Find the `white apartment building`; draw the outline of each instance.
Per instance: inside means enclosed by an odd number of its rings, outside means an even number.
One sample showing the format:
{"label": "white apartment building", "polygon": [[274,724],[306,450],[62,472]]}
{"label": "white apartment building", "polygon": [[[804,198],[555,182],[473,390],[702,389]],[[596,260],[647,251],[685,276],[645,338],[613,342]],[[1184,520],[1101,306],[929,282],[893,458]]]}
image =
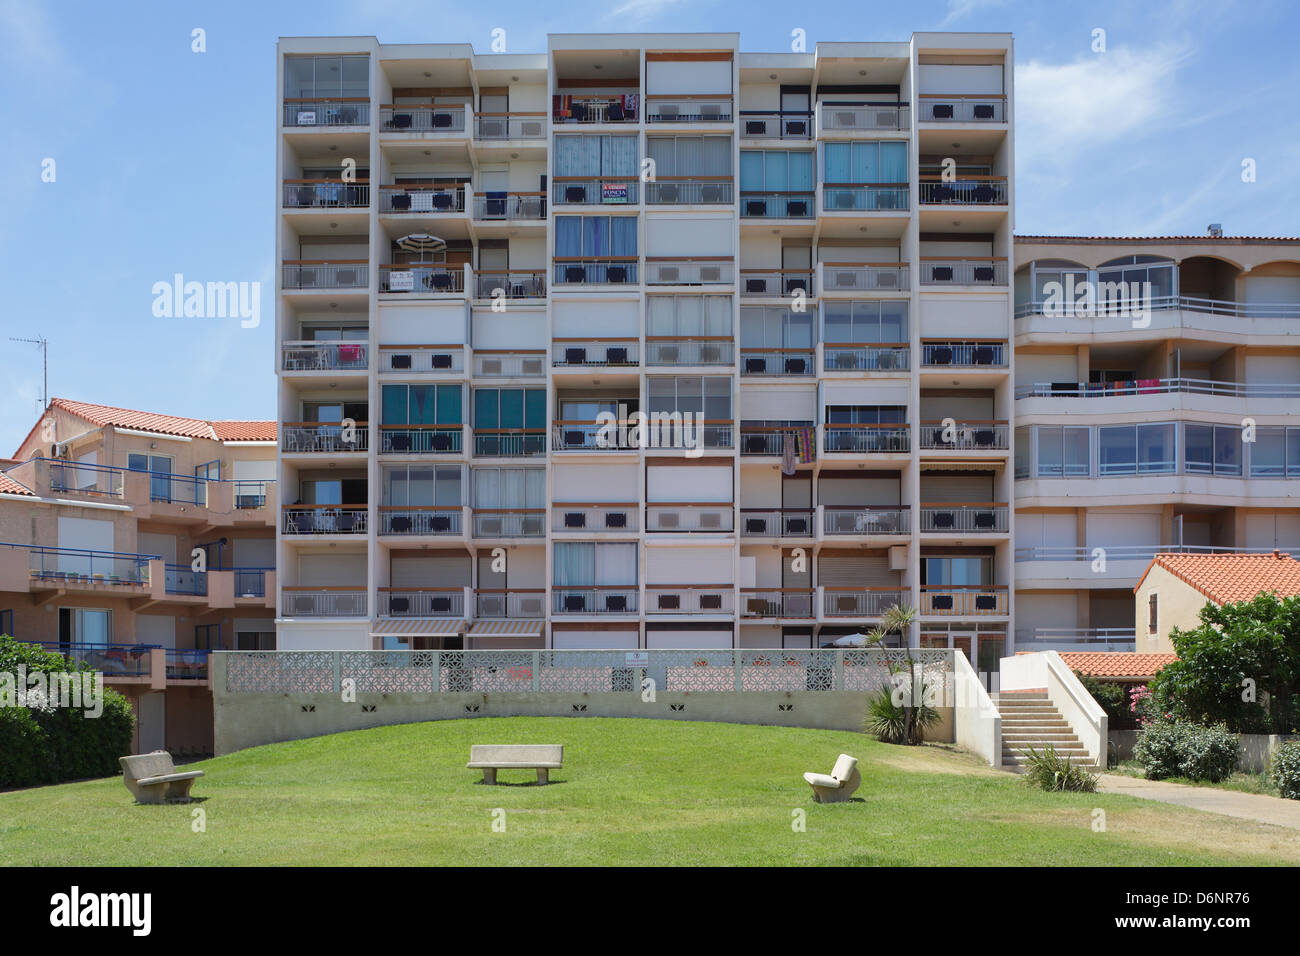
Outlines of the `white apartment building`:
{"label": "white apartment building", "polygon": [[[1015,537],[1016,643],[1021,646],[1134,650],[1134,587],[1157,552],[1228,553],[1300,550],[1300,418],[1296,406],[1300,395],[1300,239],[1225,237],[1211,235],[1141,238],[1023,236],[1015,239]],[[1062,307],[1054,291],[1095,289],[1092,307],[1080,290]],[[1136,309],[1124,296],[1146,290]]]}
{"label": "white apartment building", "polygon": [[[1014,113],[1012,37],[1005,34],[916,33],[908,42],[819,43],[811,53],[742,53],[736,33],[551,35],[545,54],[475,54],[468,44],[381,44],[367,37],[281,39],[278,50],[277,368],[280,432],[277,632],[279,648],[599,648],[814,647],[869,628],[896,602],[919,610],[913,643],[964,649],[985,668],[1014,647],[1012,502]],[[698,447],[680,448],[681,428],[602,432],[603,412],[621,420],[685,414]]]}

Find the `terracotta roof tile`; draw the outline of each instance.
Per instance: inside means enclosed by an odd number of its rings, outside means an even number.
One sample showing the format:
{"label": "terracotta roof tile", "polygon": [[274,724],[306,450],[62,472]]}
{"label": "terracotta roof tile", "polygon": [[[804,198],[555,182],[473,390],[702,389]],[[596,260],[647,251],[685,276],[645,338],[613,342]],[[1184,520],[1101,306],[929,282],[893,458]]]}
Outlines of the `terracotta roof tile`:
{"label": "terracotta roof tile", "polygon": [[1162,553],[1155,556],[1135,588],[1135,594],[1152,567],[1159,565],[1218,604],[1252,600],[1259,593],[1275,592],[1281,597],[1300,596],[1300,563],[1289,554],[1275,551],[1271,553],[1234,554],[1206,554]]}
{"label": "terracotta roof tile", "polygon": [[1178,657],[1174,653],[1093,652],[1071,652],[1063,651],[1059,654],[1064,663],[1074,671],[1090,676],[1102,678],[1143,679],[1152,677],[1163,667]]}
{"label": "terracotta roof tile", "polygon": [[33,492],[21,484],[0,472],[0,494],[7,494],[31,496],[35,496]]}
{"label": "terracotta roof tile", "polygon": [[[53,397],[49,407],[61,409],[93,425],[104,427],[117,427],[184,437],[231,441],[272,441],[276,439],[276,422],[270,421],[206,420],[148,412]],[[24,445],[37,428],[38,422],[24,440]]]}
{"label": "terracotta roof tile", "polygon": [[210,422],[217,437],[224,441],[275,441],[277,437],[277,423],[273,421],[215,421]]}

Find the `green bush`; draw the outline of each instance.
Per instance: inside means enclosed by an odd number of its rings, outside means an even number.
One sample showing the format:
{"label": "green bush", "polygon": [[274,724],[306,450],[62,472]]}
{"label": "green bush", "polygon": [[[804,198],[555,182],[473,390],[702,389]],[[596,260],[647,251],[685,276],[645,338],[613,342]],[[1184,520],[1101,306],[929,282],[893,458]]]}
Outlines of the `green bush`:
{"label": "green bush", "polygon": [[1130,707],[1128,685],[1112,681],[1101,680],[1075,671],[1075,675],[1083,686],[1107,715],[1109,730],[1129,729],[1137,725],[1136,718]]}
{"label": "green bush", "polygon": [[1159,719],[1148,724],[1139,734],[1133,755],[1143,766],[1147,779],[1177,777],[1215,782],[1225,779],[1236,769],[1240,741],[1222,724],[1207,727],[1186,721]]}
{"label": "green bush", "polygon": [[1098,777],[1080,766],[1072,764],[1070,756],[1057,754],[1053,745],[1049,744],[1041,751],[1030,748],[1020,752],[1028,759],[1023,768],[1025,783],[1049,791],[1095,792]]}
{"label": "green bush", "polygon": [[941,716],[934,708],[924,705],[912,708],[914,715],[911,740],[907,739],[907,708],[894,702],[892,688],[886,687],[869,700],[868,709],[863,722],[864,730],[876,736],[881,742],[899,744],[921,742],[924,730],[936,724]]}
{"label": "green bush", "polygon": [[1274,753],[1270,763],[1269,779],[1277,787],[1283,797],[1291,799],[1300,799],[1300,740],[1281,744]]}
{"label": "green bush", "polygon": [[23,707],[0,707],[0,788],[28,787],[53,783],[58,781],[52,745],[48,733],[39,725],[31,710]]}

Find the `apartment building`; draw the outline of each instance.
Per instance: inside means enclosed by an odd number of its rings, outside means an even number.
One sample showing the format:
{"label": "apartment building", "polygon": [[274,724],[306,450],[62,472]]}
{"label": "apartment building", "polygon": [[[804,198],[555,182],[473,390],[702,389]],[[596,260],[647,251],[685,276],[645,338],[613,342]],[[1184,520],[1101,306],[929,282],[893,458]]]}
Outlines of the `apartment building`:
{"label": "apartment building", "polygon": [[373,38],[284,38],[278,44],[277,323],[280,432],[277,631],[280,648],[812,647],[869,629],[894,602],[918,608],[915,642],[963,649],[987,663],[1012,647],[1012,491],[1013,44],[1008,34],[915,34],[908,42],[820,43],[809,53],[742,53],[737,33],[550,35],[545,53],[476,55],[468,44],[380,44]]}
{"label": "apartment building", "polygon": [[1017,646],[1131,650],[1149,651],[1147,630],[1134,634],[1134,587],[1157,553],[1215,554],[1293,552],[1300,548],[1300,421],[1296,402],[1300,395],[1300,239],[1225,237],[1212,228],[1210,235],[1139,238],[1021,236],[1015,244],[1015,569]]}
{"label": "apartment building", "polygon": [[272,421],[211,421],[144,412],[54,398],[10,460],[0,461],[0,631],[90,665],[131,701],[138,717],[134,752],[164,748],[174,753],[212,753],[213,714],[208,665],[210,651],[275,648],[276,423]]}

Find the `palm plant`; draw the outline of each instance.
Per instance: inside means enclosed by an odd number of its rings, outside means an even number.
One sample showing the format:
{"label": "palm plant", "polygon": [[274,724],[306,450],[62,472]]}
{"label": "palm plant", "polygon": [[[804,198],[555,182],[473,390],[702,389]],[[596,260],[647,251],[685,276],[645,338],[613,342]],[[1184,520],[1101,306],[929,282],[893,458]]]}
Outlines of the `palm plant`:
{"label": "palm plant", "polygon": [[[923,685],[904,694],[901,702],[896,700],[892,687],[887,687],[871,700],[864,722],[864,728],[885,742],[913,745],[922,743],[925,730],[939,721],[940,716],[937,710],[925,704],[925,689]],[[890,634],[901,634],[906,663],[890,661],[888,665],[891,677],[906,670],[910,682],[916,671],[916,662],[912,657],[907,634],[917,615],[916,608],[894,604],[883,613],[880,624],[867,633],[867,641],[872,646],[883,649]]]}

